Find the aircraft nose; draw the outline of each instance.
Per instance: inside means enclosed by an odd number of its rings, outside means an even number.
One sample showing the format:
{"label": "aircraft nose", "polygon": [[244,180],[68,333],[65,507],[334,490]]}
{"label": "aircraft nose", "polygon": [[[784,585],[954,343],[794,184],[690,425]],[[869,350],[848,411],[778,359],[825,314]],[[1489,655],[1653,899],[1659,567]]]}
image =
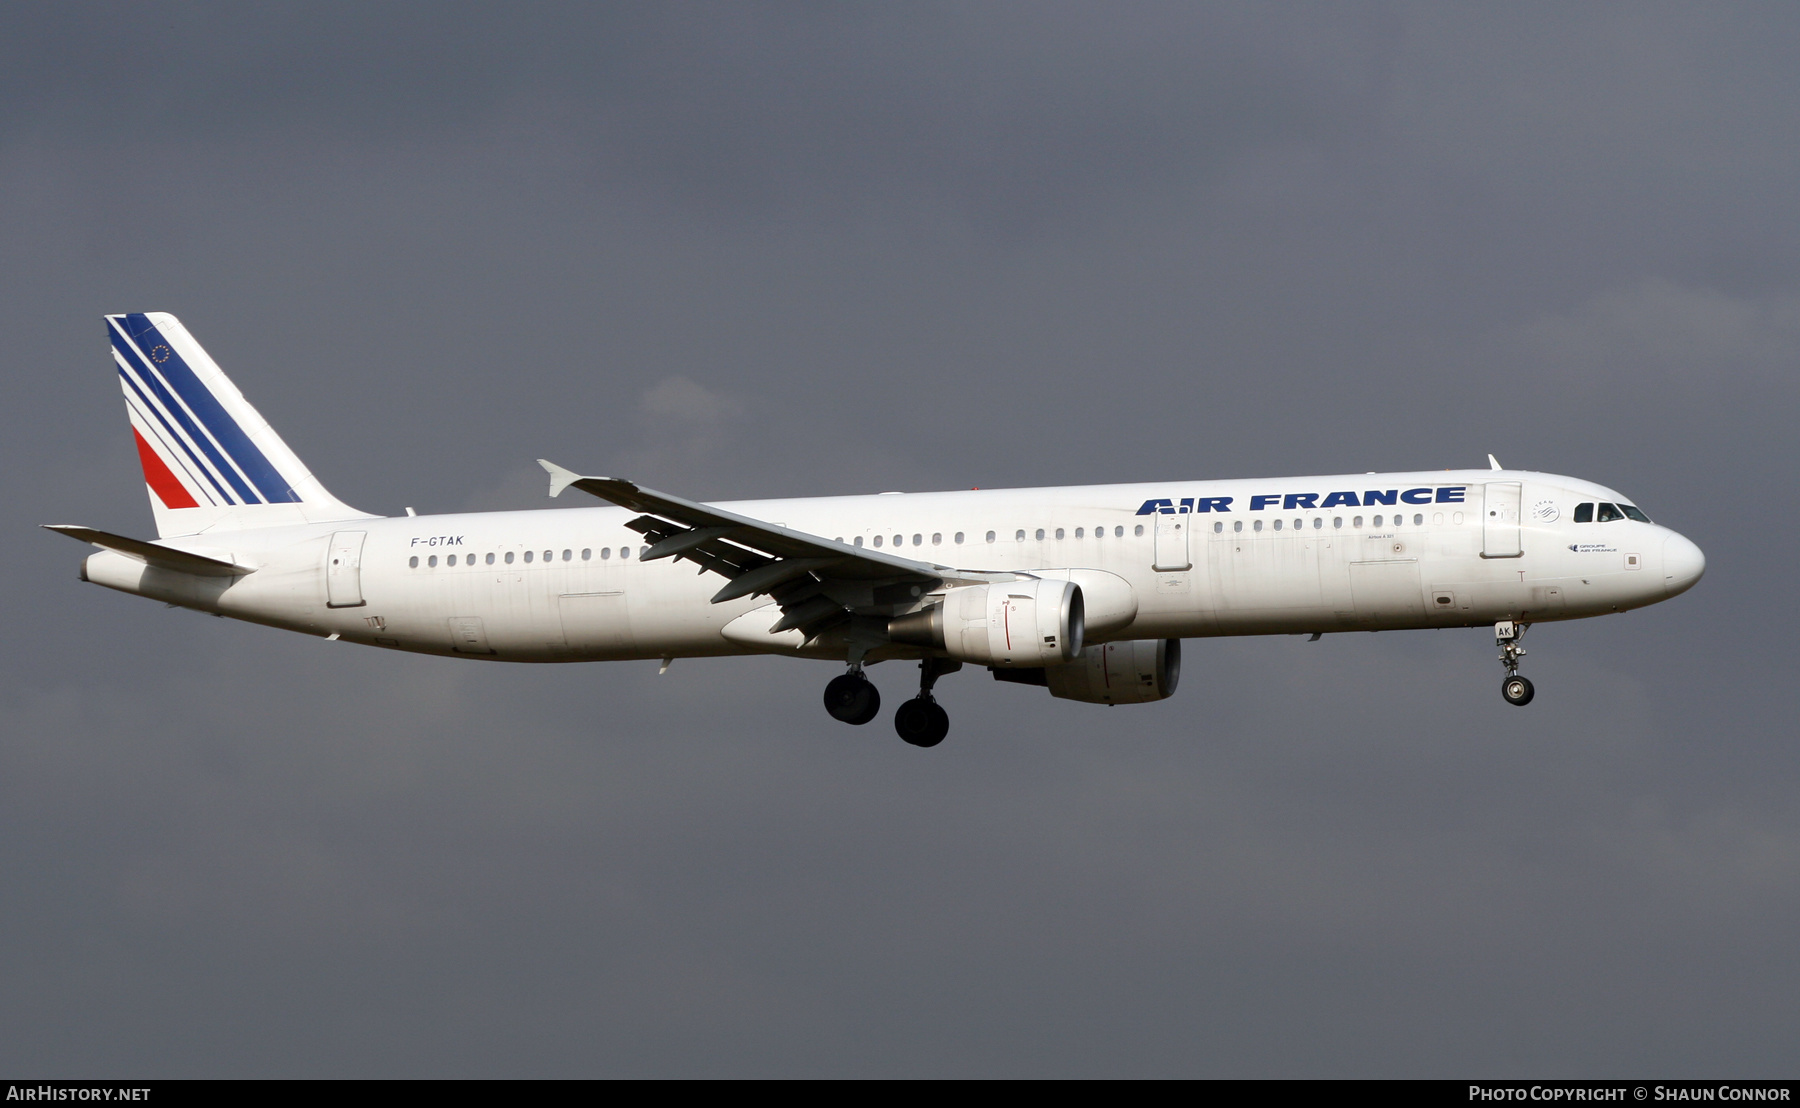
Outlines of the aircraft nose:
{"label": "aircraft nose", "polygon": [[1705,572],[1705,556],[1697,545],[1682,535],[1672,533],[1665,540],[1663,550],[1664,586],[1669,597],[1680,594],[1693,586]]}

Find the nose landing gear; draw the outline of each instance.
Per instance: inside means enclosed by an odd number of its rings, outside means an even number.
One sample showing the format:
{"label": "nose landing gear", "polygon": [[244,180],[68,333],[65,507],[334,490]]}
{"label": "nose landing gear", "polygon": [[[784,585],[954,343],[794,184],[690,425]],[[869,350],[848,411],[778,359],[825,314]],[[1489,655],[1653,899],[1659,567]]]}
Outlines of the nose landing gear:
{"label": "nose landing gear", "polygon": [[1501,648],[1499,659],[1508,671],[1501,688],[1503,697],[1508,703],[1521,707],[1531,702],[1535,693],[1532,682],[1518,673],[1519,660],[1527,654],[1519,643],[1529,625],[1510,621],[1502,621],[1495,625],[1496,644]]}
{"label": "nose landing gear", "polygon": [[896,731],[905,742],[915,746],[927,748],[939,745],[947,735],[950,726],[947,712],[934,701],[931,690],[940,676],[962,669],[962,662],[943,659],[927,658],[920,662],[920,693],[896,710],[894,721]]}

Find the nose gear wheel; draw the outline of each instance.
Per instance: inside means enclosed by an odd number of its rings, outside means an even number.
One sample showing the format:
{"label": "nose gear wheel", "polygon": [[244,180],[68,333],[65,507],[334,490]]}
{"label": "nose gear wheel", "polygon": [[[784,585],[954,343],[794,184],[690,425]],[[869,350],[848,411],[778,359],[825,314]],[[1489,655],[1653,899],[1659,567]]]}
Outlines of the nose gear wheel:
{"label": "nose gear wheel", "polygon": [[1495,625],[1496,643],[1501,649],[1499,659],[1508,672],[1502,684],[1502,696],[1508,703],[1521,707],[1530,703],[1535,693],[1532,682],[1518,673],[1520,659],[1527,654],[1519,643],[1529,625],[1510,621],[1503,621]]}

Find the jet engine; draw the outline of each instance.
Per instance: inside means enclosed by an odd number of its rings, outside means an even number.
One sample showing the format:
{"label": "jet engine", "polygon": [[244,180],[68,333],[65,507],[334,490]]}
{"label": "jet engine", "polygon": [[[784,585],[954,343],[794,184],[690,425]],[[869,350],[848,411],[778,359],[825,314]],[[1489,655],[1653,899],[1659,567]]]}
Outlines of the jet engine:
{"label": "jet engine", "polygon": [[1003,584],[968,586],[949,590],[934,604],[888,621],[888,635],[893,642],[941,650],[954,659],[1007,669],[1053,666],[1072,661],[1082,653],[1085,624],[1082,588],[1068,580],[1023,579]]}
{"label": "jet engine", "polygon": [[1054,697],[1093,703],[1118,704],[1151,702],[1171,697],[1177,686],[1180,667],[1180,639],[1117,641],[1086,647],[1076,659],[1065,664],[1050,665],[1042,669],[993,670],[997,680],[1047,686]]}

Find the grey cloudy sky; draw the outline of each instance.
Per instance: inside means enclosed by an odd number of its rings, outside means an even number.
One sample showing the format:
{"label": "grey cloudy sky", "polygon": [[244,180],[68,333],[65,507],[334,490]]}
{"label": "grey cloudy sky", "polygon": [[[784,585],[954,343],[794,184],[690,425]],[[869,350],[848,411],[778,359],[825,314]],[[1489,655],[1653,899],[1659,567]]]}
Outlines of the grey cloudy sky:
{"label": "grey cloudy sky", "polygon": [[[1800,1039],[1800,752],[1796,751],[1794,420],[1800,413],[1800,13],[1790,5],[62,5],[0,11],[0,315],[9,387],[0,481],[15,520],[11,639],[0,694],[0,1071],[36,1075],[1794,1075]],[[1707,550],[1707,580],[1667,606],[1533,632],[1529,710],[1502,703],[1491,637],[1476,631],[1191,642],[1175,699],[1116,710],[1061,702],[966,671],[938,687],[956,728],[935,752],[830,721],[817,702],[831,667],[763,659],[549,667],[480,666],[367,651],[166,609],[75,582],[79,548],[33,526],[74,521],[142,535],[152,528],[98,316],[127,309],[177,312],[335,494],[376,512],[540,507],[540,456],[703,498],[1448,467],[1503,462],[1612,483]],[[913,673],[873,671],[893,703]]]}

